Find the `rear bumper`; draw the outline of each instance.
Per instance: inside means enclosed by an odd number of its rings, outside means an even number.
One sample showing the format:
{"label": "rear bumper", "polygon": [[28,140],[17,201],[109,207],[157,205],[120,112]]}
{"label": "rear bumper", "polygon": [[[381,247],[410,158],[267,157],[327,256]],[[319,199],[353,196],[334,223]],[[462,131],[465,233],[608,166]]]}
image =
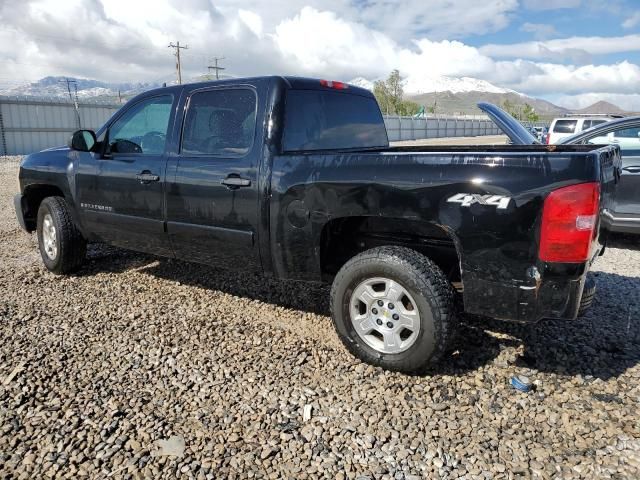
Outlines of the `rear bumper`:
{"label": "rear bumper", "polygon": [[606,229],[612,232],[627,233],[635,233],[640,234],[640,215],[626,214],[618,214],[605,210],[602,214],[602,221]]}
{"label": "rear bumper", "polygon": [[14,197],[14,206],[18,222],[23,230],[28,231],[27,225],[24,217],[23,198],[24,198],[22,194],[16,194]]}
{"label": "rear bumper", "polygon": [[464,281],[464,304],[465,312],[505,320],[524,322],[535,322],[544,318],[564,319],[572,320],[577,317],[581,299],[590,263],[572,264],[545,265],[547,270],[536,280],[532,278],[530,282],[502,282],[490,281],[471,275],[467,275]]}

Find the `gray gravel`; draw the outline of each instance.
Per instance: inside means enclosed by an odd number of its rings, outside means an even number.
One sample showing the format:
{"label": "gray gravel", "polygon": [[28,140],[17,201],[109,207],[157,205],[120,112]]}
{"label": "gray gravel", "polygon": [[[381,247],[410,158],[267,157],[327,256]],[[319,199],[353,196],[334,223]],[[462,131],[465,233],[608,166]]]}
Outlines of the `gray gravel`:
{"label": "gray gravel", "polygon": [[[357,478],[361,479],[476,478],[640,478],[640,306],[640,240],[619,237],[595,266],[599,291],[596,303],[586,317],[574,322],[546,321],[530,327],[465,317],[457,347],[440,369],[425,377],[411,377],[367,366],[352,358],[337,340],[327,313],[327,289],[220,272],[211,269],[106,247],[91,246],[87,266],[75,277],[57,277],[44,271],[34,237],[18,230],[10,198],[17,189],[17,160],[0,157],[0,478]],[[522,395],[507,385],[512,374],[528,374],[536,383],[536,392]]]}

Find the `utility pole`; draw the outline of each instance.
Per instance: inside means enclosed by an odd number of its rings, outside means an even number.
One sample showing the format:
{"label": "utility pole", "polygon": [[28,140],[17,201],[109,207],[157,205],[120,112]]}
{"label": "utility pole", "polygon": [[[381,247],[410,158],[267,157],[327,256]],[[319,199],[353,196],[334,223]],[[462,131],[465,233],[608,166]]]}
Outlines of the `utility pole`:
{"label": "utility pole", "polygon": [[168,46],[168,48],[175,48],[176,64],[177,76],[178,84],[182,84],[181,71],[181,67],[180,50],[183,49],[188,49],[188,45],[182,46],[181,47],[179,41],[177,41],[175,45],[171,42]]}
{"label": "utility pole", "polygon": [[211,71],[211,70],[215,70],[216,80],[219,80],[219,72],[220,70],[224,70],[226,68],[218,66],[218,61],[223,59],[224,61],[225,57],[214,57],[213,60],[214,61],[214,65],[212,66],[208,66],[208,70]]}
{"label": "utility pole", "polygon": [[[60,80],[60,82],[66,83],[69,97],[71,102],[73,103],[76,114],[78,126],[79,130],[81,127],[81,120],[79,112],[79,107],[77,97],[77,81],[69,78],[65,78],[64,80]],[[75,100],[72,95],[70,85],[74,83],[75,95]]]}

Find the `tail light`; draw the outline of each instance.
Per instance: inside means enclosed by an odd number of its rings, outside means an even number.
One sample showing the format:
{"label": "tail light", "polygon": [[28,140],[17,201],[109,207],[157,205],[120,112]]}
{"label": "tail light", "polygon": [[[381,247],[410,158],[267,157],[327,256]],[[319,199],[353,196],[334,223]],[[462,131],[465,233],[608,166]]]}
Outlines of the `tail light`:
{"label": "tail light", "polygon": [[320,84],[325,87],[330,88],[341,90],[344,90],[348,88],[348,85],[345,83],[337,81],[321,80],[320,79]]}
{"label": "tail light", "polygon": [[546,135],[545,142],[548,145],[550,142],[550,135],[551,135],[549,131]]}
{"label": "tail light", "polygon": [[596,182],[592,182],[565,187],[551,192],[545,200],[542,217],[539,257],[542,261],[551,262],[580,263],[588,260],[598,218],[600,197],[600,185]]}

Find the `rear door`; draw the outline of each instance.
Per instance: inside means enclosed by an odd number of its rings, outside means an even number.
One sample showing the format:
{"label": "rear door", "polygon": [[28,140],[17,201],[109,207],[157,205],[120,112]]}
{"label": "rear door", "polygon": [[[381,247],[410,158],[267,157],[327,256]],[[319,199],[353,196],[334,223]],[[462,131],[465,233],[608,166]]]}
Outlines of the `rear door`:
{"label": "rear door", "polygon": [[209,88],[192,90],[183,101],[185,114],[175,159],[171,160],[172,170],[167,193],[167,229],[172,246],[178,258],[235,270],[259,271],[261,267],[257,241],[258,223],[258,167],[262,143],[262,124],[258,125],[255,118],[264,118],[263,106],[259,108],[257,91],[252,85]]}

